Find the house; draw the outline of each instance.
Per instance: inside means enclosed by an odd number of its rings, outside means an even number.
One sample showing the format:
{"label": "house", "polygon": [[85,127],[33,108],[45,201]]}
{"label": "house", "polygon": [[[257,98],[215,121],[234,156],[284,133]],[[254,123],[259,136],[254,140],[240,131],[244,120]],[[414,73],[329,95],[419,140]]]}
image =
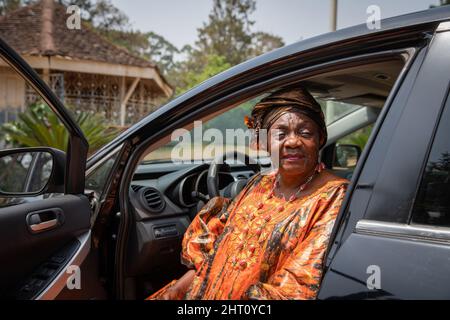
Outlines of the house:
{"label": "house", "polygon": [[[80,29],[69,29],[66,22],[70,15],[64,6],[51,0],[43,0],[35,4],[26,6],[0,17],[0,37],[16,50],[43,78],[63,101],[67,105],[74,109],[102,114],[110,124],[125,127],[137,121],[157,108],[159,102],[172,96],[173,90],[154,63],[134,55],[122,48],[115,45],[95,32],[88,23],[82,22]],[[0,92],[5,92],[0,97],[0,123],[13,120],[18,112],[38,98],[32,89],[8,67],[2,60],[0,66]]]}

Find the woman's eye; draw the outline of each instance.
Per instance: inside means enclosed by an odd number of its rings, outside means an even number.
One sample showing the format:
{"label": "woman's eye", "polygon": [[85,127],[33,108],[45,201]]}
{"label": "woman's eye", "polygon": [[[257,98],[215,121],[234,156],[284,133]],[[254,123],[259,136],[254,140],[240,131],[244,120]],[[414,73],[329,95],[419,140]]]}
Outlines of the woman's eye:
{"label": "woman's eye", "polygon": [[309,131],[305,130],[300,132],[301,136],[306,137],[308,138],[312,136],[312,133]]}
{"label": "woman's eye", "polygon": [[281,131],[276,131],[272,134],[274,134],[274,137],[279,138],[283,138],[285,136],[285,132]]}

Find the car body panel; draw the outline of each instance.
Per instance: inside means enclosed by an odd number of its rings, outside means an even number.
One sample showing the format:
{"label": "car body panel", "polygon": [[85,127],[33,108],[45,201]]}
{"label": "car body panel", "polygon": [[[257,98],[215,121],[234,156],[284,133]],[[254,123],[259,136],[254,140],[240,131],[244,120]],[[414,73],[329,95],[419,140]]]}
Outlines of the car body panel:
{"label": "car body panel", "polygon": [[[88,143],[83,133],[68,111],[51,90],[31,67],[15,52],[4,41],[0,40],[0,53],[2,57],[43,99],[62,122],[69,133],[69,144],[66,156],[63,178],[59,177],[58,181],[63,180],[64,194],[55,194],[51,197],[41,197],[37,200],[9,206],[0,209],[0,263],[1,267],[0,286],[0,297],[18,299],[43,299],[56,297],[65,284],[64,280],[68,277],[66,270],[69,263],[76,261],[81,264],[90,250],[77,251],[81,244],[80,239],[90,234],[91,222],[91,207],[88,197],[84,195],[85,173]],[[35,231],[32,227],[39,227],[39,232]],[[32,223],[31,217],[35,217]]]}
{"label": "car body panel", "polygon": [[[450,51],[450,31],[436,33],[425,53],[424,60],[417,60],[395,100],[389,108],[386,120],[382,125],[368,158],[362,169],[361,175],[356,182],[355,191],[348,199],[348,205],[341,214],[346,217],[345,223],[339,231],[334,243],[334,248],[327,262],[327,271],[324,277],[319,295],[321,299],[349,298],[392,299],[450,299],[449,278],[447,272],[441,272],[448,269],[450,247],[448,242],[433,238],[421,239],[401,233],[392,232],[386,233],[357,226],[364,219],[375,222],[381,226],[392,223],[401,229],[409,229],[411,212],[437,124],[449,93],[450,75],[450,57],[441,53]],[[381,278],[381,288],[373,288],[367,285],[371,275],[370,271],[371,265],[379,269]]]}

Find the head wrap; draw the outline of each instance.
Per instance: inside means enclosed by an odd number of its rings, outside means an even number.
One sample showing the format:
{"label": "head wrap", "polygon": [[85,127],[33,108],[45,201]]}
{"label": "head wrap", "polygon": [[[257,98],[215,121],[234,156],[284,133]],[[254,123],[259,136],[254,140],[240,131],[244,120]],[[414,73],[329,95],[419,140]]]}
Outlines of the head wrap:
{"label": "head wrap", "polygon": [[270,129],[274,122],[278,120],[284,114],[292,112],[296,112],[304,114],[317,124],[321,132],[321,139],[323,139],[320,149],[324,146],[327,140],[327,130],[325,122],[325,118],[321,108],[318,103],[307,90],[298,85],[293,87],[285,88],[275,92],[264,98],[254,106],[250,117],[245,117],[245,123],[249,129],[255,129],[257,136],[261,128]]}

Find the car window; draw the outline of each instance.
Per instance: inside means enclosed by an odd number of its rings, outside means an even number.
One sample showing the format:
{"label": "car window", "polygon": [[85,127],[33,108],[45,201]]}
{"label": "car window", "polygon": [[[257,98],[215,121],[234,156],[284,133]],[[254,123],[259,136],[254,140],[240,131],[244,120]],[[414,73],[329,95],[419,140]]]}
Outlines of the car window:
{"label": "car window", "polygon": [[[365,65],[358,65],[339,70],[324,73],[308,79],[302,83],[310,92],[320,104],[325,115],[327,126],[365,107],[381,110],[404,64],[403,59],[393,58],[394,59],[381,62],[370,62]],[[179,139],[174,140],[146,155],[144,162],[161,161],[168,161],[179,158],[186,160],[211,160],[212,154],[207,151],[212,139],[205,139],[204,130],[213,129],[222,132],[222,136],[226,138],[224,134],[227,129],[237,130],[246,128],[243,120],[245,115],[249,115],[253,106],[261,99],[271,92],[266,92],[255,98],[245,102],[238,106],[219,115],[205,123],[197,124],[197,128],[202,127],[203,130],[192,130],[179,135]],[[240,141],[234,142],[225,139],[214,143],[222,146],[222,150],[227,147],[234,148],[240,151],[247,150],[247,146]],[[191,141],[191,146],[185,149],[186,153],[182,155],[173,153],[179,142],[186,140]],[[366,132],[358,133],[352,139],[365,139]],[[363,140],[355,144],[361,144]]]}
{"label": "car window", "polygon": [[356,167],[359,154],[364,150],[369,138],[373,128],[373,124],[372,124],[361,129],[355,131],[338,140],[336,144],[334,159],[332,169],[335,170],[344,170],[353,169]]}
{"label": "car window", "polygon": [[[249,149],[249,136],[239,134],[247,130],[244,120],[245,116],[249,116],[254,105],[266,95],[265,94],[241,104],[203,123],[199,122],[195,123],[195,128],[186,132],[177,139],[173,134],[173,139],[167,144],[148,154],[144,159],[144,163],[159,161],[210,161],[219,151],[237,150],[243,152],[248,153]],[[176,148],[182,143],[189,143],[189,149],[178,151]],[[215,137],[223,137],[222,141],[215,140]],[[218,147],[214,149],[210,148],[211,143]],[[236,136],[232,139],[227,137],[231,137],[232,133]]]}
{"label": "car window", "polygon": [[[26,82],[24,78],[8,65],[4,59],[0,57],[0,150],[17,148],[36,147],[50,147],[66,152],[68,143],[68,132],[64,125],[60,122],[57,116],[43,100],[39,94]],[[19,155],[2,158],[0,162],[0,180],[4,182],[1,186],[3,190],[16,193],[41,190],[48,180],[52,170],[52,162],[47,153],[25,152]],[[37,197],[6,198],[0,196],[0,206],[12,205],[18,203],[27,202],[50,196],[45,194]]]}
{"label": "car window", "polygon": [[448,101],[439,123],[423,175],[412,213],[412,223],[422,224],[434,226],[450,227],[450,134],[450,102]]}
{"label": "car window", "polygon": [[104,190],[107,180],[117,158],[120,151],[116,151],[111,155],[101,161],[100,165],[90,171],[86,178],[86,193],[94,191],[98,200],[103,194]]}
{"label": "car window", "polygon": [[326,124],[329,125],[341,119],[351,113],[363,107],[360,105],[351,104],[335,101],[319,101],[324,109],[326,121]]}
{"label": "car window", "polygon": [[[183,160],[202,161],[209,161],[215,153],[207,150],[208,146],[211,142],[218,143],[223,147],[215,149],[217,151],[220,149],[224,151],[235,150],[247,153],[249,152],[249,139],[239,139],[239,130],[247,130],[244,120],[245,116],[249,116],[253,106],[267,94],[262,95],[245,102],[230,110],[219,115],[204,123],[198,122],[197,129],[193,129],[186,133],[178,140],[173,140],[165,145],[150,153],[144,159],[144,163],[159,161]],[[326,123],[330,124],[355,111],[363,107],[362,106],[343,103],[326,101],[317,99],[323,110],[326,118]],[[207,141],[203,140],[200,144],[195,138],[199,133],[204,137],[207,130],[218,130],[225,141],[218,142],[213,139]],[[341,141],[353,141],[358,145],[362,144],[367,133],[358,131]],[[191,141],[191,150],[186,154],[181,154],[174,151],[175,146],[181,141],[186,142],[187,140]],[[235,130],[236,139],[226,139],[231,132],[230,129]],[[261,152],[259,156],[268,156],[268,154]]]}

